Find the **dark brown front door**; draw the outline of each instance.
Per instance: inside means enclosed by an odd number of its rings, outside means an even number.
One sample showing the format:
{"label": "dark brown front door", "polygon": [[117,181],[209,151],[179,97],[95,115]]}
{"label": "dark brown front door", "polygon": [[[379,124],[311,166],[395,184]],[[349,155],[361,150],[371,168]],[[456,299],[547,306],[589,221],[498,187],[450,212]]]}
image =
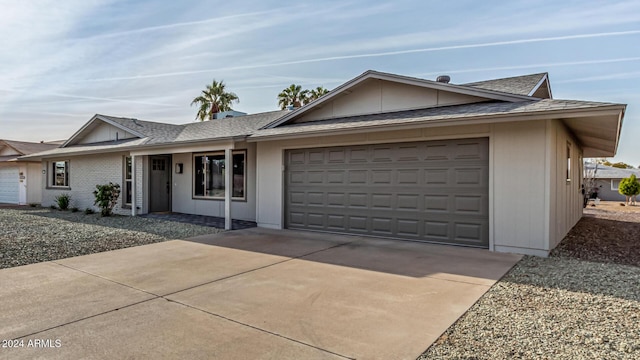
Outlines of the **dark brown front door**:
{"label": "dark brown front door", "polygon": [[150,167],[150,212],[166,212],[171,210],[171,156],[151,156],[149,165]]}

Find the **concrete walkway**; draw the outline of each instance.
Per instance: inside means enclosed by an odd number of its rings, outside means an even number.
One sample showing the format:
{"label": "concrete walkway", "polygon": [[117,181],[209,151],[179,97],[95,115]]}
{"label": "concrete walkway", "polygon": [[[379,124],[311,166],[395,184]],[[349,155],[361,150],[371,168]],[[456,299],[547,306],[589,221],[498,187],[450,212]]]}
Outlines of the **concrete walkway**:
{"label": "concrete walkway", "polygon": [[0,358],[23,359],[39,358],[58,359],[150,358],[169,359],[414,359],[423,351],[519,260],[520,256],[494,253],[476,249],[304,232],[270,230],[255,228],[195,238],[191,241],[171,241],[56,261],[0,270],[0,339],[16,339],[14,348],[0,348]]}

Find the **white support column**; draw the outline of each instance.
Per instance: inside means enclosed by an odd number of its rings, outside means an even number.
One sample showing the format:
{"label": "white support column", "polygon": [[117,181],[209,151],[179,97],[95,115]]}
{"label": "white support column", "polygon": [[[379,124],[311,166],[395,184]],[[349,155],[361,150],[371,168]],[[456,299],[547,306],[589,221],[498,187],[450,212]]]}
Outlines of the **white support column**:
{"label": "white support column", "polygon": [[137,182],[136,161],[136,157],[133,155],[131,155],[131,173],[132,171],[131,178],[131,213],[132,217],[137,215],[136,190]]}
{"label": "white support column", "polygon": [[231,230],[232,228],[231,207],[231,203],[233,187],[233,164],[232,149],[228,148],[225,151],[225,230]]}

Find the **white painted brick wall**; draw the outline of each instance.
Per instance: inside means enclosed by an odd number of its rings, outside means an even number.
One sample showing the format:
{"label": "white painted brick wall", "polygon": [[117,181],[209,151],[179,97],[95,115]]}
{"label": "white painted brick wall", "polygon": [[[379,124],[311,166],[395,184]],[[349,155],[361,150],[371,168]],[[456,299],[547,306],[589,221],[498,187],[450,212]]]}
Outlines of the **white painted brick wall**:
{"label": "white painted brick wall", "polygon": [[[69,160],[70,164],[70,189],[50,189],[44,188],[42,195],[42,205],[47,207],[55,204],[55,197],[63,193],[69,193],[71,196],[71,203],[70,207],[77,207],[82,211],[87,208],[91,208],[96,211],[100,211],[98,207],[94,205],[95,198],[93,192],[98,184],[106,184],[110,182],[116,183],[121,185],[121,190],[123,187],[123,153],[117,154],[103,154],[90,156],[72,157],[59,160]],[[118,203],[114,209],[114,213],[125,215],[131,215],[130,209],[122,209],[122,198],[125,194],[121,193]],[[46,167],[47,171],[46,175],[48,182],[51,176],[49,162],[43,162],[43,168]],[[138,188],[138,196],[142,196],[142,188]],[[138,172],[141,176],[142,166],[138,166]],[[140,187],[142,185],[140,179],[137,180]],[[138,204],[142,204],[140,199]]]}

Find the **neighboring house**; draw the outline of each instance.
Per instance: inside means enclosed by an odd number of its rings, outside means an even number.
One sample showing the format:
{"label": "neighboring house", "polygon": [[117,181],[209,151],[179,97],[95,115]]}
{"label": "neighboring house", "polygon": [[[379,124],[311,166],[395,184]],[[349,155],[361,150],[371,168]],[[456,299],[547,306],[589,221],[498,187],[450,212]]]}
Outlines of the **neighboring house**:
{"label": "neighboring house", "polygon": [[92,207],[94,185],[111,181],[124,185],[118,213],[140,214],[166,211],[226,217],[228,227],[231,218],[254,221],[261,227],[299,229],[481,247],[497,251],[547,256],[582,216],[582,157],[611,157],[616,151],[626,105],[584,101],[552,99],[547,73],[458,85],[367,70],[314,102],[292,111],[278,111],[178,125],[96,115],[59,148],[30,157],[42,160],[42,168],[46,173],[42,205],[50,205],[57,194],[71,193],[74,207]]}
{"label": "neighboring house", "polygon": [[35,143],[0,139],[0,203],[17,204],[40,203],[42,190],[41,181],[42,176],[41,171],[41,166],[39,161],[18,161],[18,157],[35,153],[55,148],[59,144],[43,143]]}
{"label": "neighboring house", "polygon": [[[618,187],[621,180],[629,177],[633,174],[640,179],[640,170],[636,169],[622,169],[598,164],[595,174],[595,187],[597,188],[598,196],[601,200],[610,201],[625,201],[626,197],[618,192]],[[591,163],[585,163],[585,171],[595,169],[595,164]]]}

